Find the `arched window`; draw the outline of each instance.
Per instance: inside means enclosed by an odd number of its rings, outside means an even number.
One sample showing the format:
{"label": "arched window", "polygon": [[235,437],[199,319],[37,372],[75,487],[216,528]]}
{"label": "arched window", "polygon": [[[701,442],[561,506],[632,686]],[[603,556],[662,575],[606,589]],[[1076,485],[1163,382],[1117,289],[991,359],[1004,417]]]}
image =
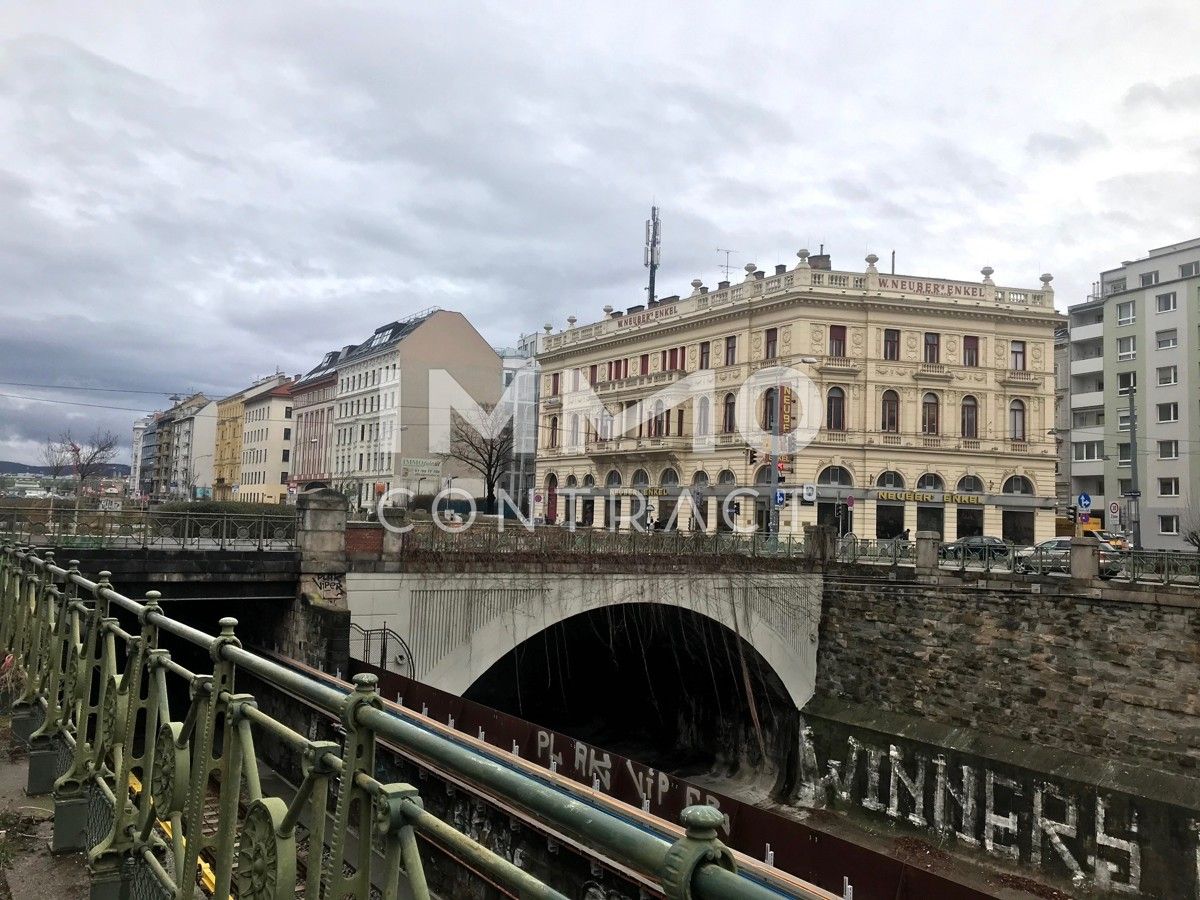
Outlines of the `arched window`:
{"label": "arched window", "polygon": [[606,487],[612,488],[621,486],[622,482],[621,476],[618,470],[615,469],[610,471],[606,477]]}
{"label": "arched window", "polygon": [[577,414],[573,414],[571,420],[570,446],[575,447],[579,445],[579,417]]}
{"label": "arched window", "polygon": [[736,484],[736,477],[732,471],[728,469],[724,469],[719,472],[718,481],[718,485],[731,485]]}
{"label": "arched window", "polygon": [[697,470],[694,474],[692,480],[692,485],[698,487],[706,487],[709,483],[709,478],[707,474],[704,470]]}
{"label": "arched window", "polygon": [[1009,428],[1010,438],[1014,441],[1026,441],[1026,408],[1024,402],[1015,398],[1010,404],[1009,411]]}
{"label": "arched window", "polygon": [[961,434],[963,438],[972,439],[978,439],[978,405],[976,399],[969,395],[963,398],[961,408]]}
{"label": "arched window", "polygon": [[925,393],[922,404],[922,433],[926,435],[939,435],[939,399],[934,393]]}
{"label": "arched window", "polygon": [[984,493],[984,485],[982,481],[978,476],[972,475],[965,475],[959,481],[957,485],[957,490],[962,493]]}
{"label": "arched window", "polygon": [[697,403],[696,409],[695,434],[703,436],[709,434],[710,422],[710,403],[708,397],[701,397]]}
{"label": "arched window", "polygon": [[817,484],[822,485],[838,486],[849,487],[853,486],[853,480],[851,475],[848,470],[840,466],[829,466],[822,470],[818,475]]}
{"label": "arched window", "polygon": [[669,487],[678,486],[679,482],[678,474],[674,468],[666,468],[660,475],[660,486],[665,487]]}
{"label": "arched window", "polygon": [[733,433],[736,428],[736,402],[734,393],[725,394],[723,410],[723,429],[724,433]]}
{"label": "arched window", "polygon": [[566,486],[569,488],[575,488],[578,484],[576,476],[572,474],[567,477],[566,482]]}
{"label": "arched window", "polygon": [[1031,495],[1035,492],[1032,483],[1027,477],[1020,475],[1014,475],[1007,479],[1003,486],[1003,493],[1008,494],[1018,494]]}
{"label": "arched window", "polygon": [[771,480],[771,465],[763,465],[758,468],[755,474],[754,481],[754,485],[769,485]]}
{"label": "arched window", "polygon": [[595,485],[595,479],[593,475],[589,474],[584,477],[583,482],[583,488],[593,488]]}
{"label": "arched window", "polygon": [[903,476],[900,473],[893,470],[889,470],[881,473],[876,480],[876,486],[880,488],[895,489],[904,489],[905,483]]}
{"label": "arched window", "polygon": [[898,393],[893,390],[887,390],[882,394],[880,431],[895,433],[899,433],[900,406]]}
{"label": "arched window", "polygon": [[631,486],[636,488],[639,487],[648,487],[650,482],[648,474],[644,469],[637,469],[633,474],[631,481]]}
{"label": "arched window", "polygon": [[774,429],[776,394],[776,388],[770,388],[763,393],[761,422],[763,430],[771,433]]}
{"label": "arched window", "polygon": [[549,448],[555,448],[558,446],[558,417],[551,417],[549,431]]}
{"label": "arched window", "polygon": [[827,393],[826,429],[832,431],[842,431],[846,430],[845,411],[845,391],[838,387],[833,387]]}
{"label": "arched window", "polygon": [[944,481],[940,476],[934,473],[925,473],[919,478],[916,486],[918,491],[944,491]]}
{"label": "arched window", "polygon": [[550,472],[546,478],[545,485],[547,490],[555,490],[558,486],[558,479],[556,473]]}

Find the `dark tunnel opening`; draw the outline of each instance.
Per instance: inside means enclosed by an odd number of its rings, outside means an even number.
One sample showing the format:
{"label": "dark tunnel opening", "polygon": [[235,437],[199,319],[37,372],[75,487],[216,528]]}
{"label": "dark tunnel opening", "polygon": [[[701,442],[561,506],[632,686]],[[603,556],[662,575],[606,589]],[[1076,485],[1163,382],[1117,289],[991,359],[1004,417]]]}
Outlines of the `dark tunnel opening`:
{"label": "dark tunnel opening", "polygon": [[771,793],[787,790],[787,785],[774,783],[775,772],[785,771],[788,749],[794,747],[800,717],[781,679],[753,647],[725,626],[690,610],[657,604],[623,604],[580,614],[550,627],[508,653],[473,684],[465,697],[677,775],[760,776]]}

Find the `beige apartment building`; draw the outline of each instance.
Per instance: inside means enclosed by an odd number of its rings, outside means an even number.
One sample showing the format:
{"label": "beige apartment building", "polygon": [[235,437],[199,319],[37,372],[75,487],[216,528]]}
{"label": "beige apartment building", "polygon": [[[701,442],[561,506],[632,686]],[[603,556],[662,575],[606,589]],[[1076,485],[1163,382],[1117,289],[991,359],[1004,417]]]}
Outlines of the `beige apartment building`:
{"label": "beige apartment building", "polygon": [[[537,358],[541,369],[535,512],[549,521],[627,528],[640,509],[639,524],[711,531],[727,529],[725,505],[736,527],[766,529],[770,506],[770,456],[777,408],[783,436],[806,422],[813,430],[780,439],[784,500],[779,516],[781,533],[801,533],[805,524],[827,523],[861,538],[890,538],[907,532],[936,531],[946,540],[983,533],[1026,544],[1055,535],[1054,339],[1064,320],[1055,311],[1049,274],[1037,289],[998,287],[985,266],[980,283],[880,273],[872,253],[863,272],[832,271],[828,257],[800,251],[798,265],[766,273],[749,263],[744,280],[711,290],[695,279],[691,293],[620,311],[607,308],[601,320],[545,335]],[[783,380],[778,407],[769,384],[781,367],[800,373],[795,382]],[[564,488],[578,492],[567,503]]]}
{"label": "beige apartment building", "polygon": [[234,499],[245,502],[286,503],[288,499],[293,441],[293,405],[290,380],[248,396],[244,403],[241,460],[238,490]]}
{"label": "beige apartment building", "polygon": [[255,380],[251,386],[216,402],[216,425],[214,445],[213,482],[213,497],[217,500],[236,500],[240,491],[239,481],[241,473],[244,411],[246,400],[287,381],[287,376],[278,373]]}

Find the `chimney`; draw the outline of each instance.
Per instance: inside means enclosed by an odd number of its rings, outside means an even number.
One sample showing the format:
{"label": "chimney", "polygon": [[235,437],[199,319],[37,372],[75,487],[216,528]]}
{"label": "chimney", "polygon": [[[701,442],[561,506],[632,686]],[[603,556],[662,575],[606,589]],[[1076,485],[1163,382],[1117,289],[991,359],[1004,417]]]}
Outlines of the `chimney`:
{"label": "chimney", "polygon": [[757,270],[752,274],[756,280],[762,280],[765,276],[765,272],[762,270]]}
{"label": "chimney", "polygon": [[786,273],[786,264],[777,264],[775,267],[775,274],[778,275]]}
{"label": "chimney", "polygon": [[808,259],[810,267],[815,270],[831,270],[831,258],[829,254],[822,253],[815,255],[810,255]]}
{"label": "chimney", "polygon": [[718,282],[718,289],[721,290],[726,289],[730,287],[730,282],[727,280],[723,280]]}

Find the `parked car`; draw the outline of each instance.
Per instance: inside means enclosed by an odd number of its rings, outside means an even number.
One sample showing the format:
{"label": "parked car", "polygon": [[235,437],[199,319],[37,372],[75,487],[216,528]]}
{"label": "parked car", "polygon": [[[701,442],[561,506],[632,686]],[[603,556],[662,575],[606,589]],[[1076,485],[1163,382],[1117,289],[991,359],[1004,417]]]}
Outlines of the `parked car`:
{"label": "parked car", "polygon": [[1112,545],[1116,549],[1120,551],[1125,551],[1131,549],[1130,542],[1123,535],[1108,531],[1098,531],[1093,533],[1099,540],[1104,541]]}
{"label": "parked car", "polygon": [[[1057,537],[1018,551],[1013,558],[1013,571],[1018,573],[1055,572],[1070,573],[1070,553],[1072,537]],[[1123,568],[1122,553],[1107,541],[1099,541],[1099,573],[1101,577],[1112,577],[1120,573]]]}
{"label": "parked car", "polygon": [[943,544],[939,549],[939,555],[944,559],[989,562],[1008,557],[1010,550],[1009,545],[1000,538],[978,535],[961,538],[953,542]]}

